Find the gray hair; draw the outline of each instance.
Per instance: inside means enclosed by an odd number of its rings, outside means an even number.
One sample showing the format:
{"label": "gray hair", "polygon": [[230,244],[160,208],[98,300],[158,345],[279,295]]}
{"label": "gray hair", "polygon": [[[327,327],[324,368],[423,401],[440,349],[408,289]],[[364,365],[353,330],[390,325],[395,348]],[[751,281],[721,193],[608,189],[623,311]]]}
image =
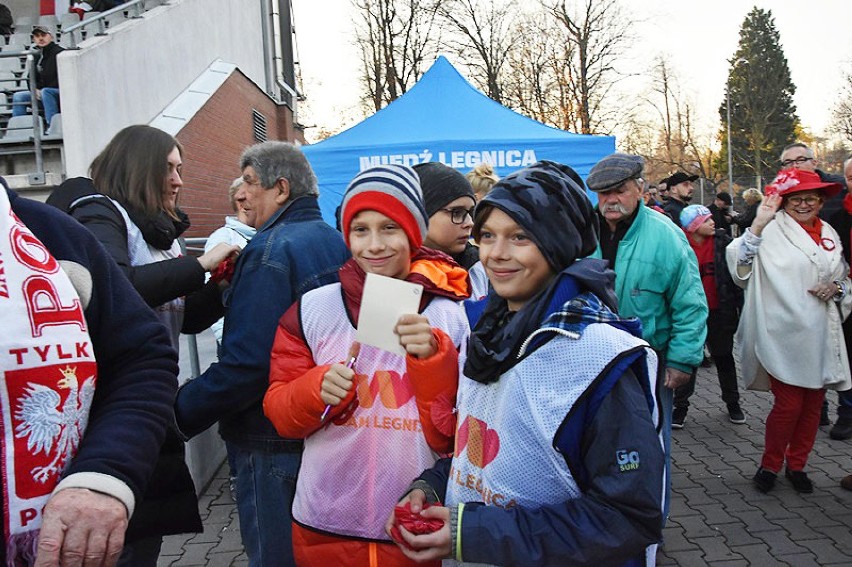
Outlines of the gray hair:
{"label": "gray hair", "polygon": [[797,148],[805,149],[809,158],[814,159],[815,155],[812,149],[805,144],[801,142],[795,142],[784,147],[782,151],[780,156],[779,161],[783,161],[783,157],[786,152],[792,149]]}
{"label": "gray hair", "polygon": [[266,189],[271,189],[279,179],[284,178],[288,180],[290,187],[290,200],[307,195],[318,196],[317,179],[303,152],[294,145],[286,142],[276,141],[269,141],[251,146],[244,151],[240,159],[240,169],[244,170],[248,165],[252,167],[257,175],[261,186]]}

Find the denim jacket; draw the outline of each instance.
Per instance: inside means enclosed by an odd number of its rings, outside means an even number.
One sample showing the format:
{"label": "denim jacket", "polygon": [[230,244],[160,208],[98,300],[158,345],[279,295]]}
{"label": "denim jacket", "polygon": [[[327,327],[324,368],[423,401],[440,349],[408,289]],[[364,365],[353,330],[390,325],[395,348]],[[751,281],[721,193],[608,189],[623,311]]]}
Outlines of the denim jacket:
{"label": "denim jacket", "polygon": [[240,254],[230,286],[223,296],[226,311],[223,338],[219,362],[213,364],[201,375],[180,388],[175,405],[177,423],[183,433],[189,437],[199,434],[219,420],[221,437],[243,449],[271,452],[291,452],[300,450],[302,442],[282,439],[264,415],[261,404],[269,382],[270,352],[280,316],[305,292],[338,281],[338,268],[350,257],[341,234],[323,222],[316,197],[301,197],[287,204],[269,219]]}

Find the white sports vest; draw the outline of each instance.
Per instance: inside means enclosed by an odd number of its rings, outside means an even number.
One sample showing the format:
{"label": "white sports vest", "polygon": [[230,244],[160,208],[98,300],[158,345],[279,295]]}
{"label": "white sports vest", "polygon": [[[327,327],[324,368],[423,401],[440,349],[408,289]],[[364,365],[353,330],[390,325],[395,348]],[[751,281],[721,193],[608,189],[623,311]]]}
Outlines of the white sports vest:
{"label": "white sports vest", "polygon": [[[555,337],[507,372],[495,384],[483,384],[467,378],[461,379],[457,400],[458,414],[455,451],[447,487],[446,504],[450,506],[465,502],[478,502],[508,508],[518,505],[531,508],[553,504],[580,497],[580,491],[561,454],[554,449],[552,443],[557,430],[577,400],[617,355],[637,347],[646,347],[648,374],[652,379],[651,390],[656,392],[657,356],[645,341],[606,324],[595,323],[587,326],[579,340]],[[655,406],[652,418],[657,424],[659,412]],[[460,564],[447,560],[445,566]]]}
{"label": "white sports vest", "polygon": [[[128,255],[132,266],[139,266],[179,257],[181,256],[180,246],[176,238],[168,250],[160,250],[150,245],[145,241],[141,231],[132,221],[124,207],[114,199],[110,199],[122,214],[127,228]],[[154,310],[158,317],[168,330],[174,347],[178,349],[179,341],[179,336],[183,323],[185,304],[183,296],[175,299],[155,307]]]}
{"label": "white sports vest", "polygon": [[[414,478],[433,465],[436,459],[424,437],[404,357],[362,344],[355,366],[358,408],[347,422],[329,424],[306,438],[293,507],[293,518],[302,525],[333,534],[385,541],[389,539],[383,530],[385,522],[399,498]],[[317,365],[344,361],[355,336],[355,329],[347,318],[340,284],[332,284],[310,291],[300,299],[300,317],[304,337]],[[444,298],[434,298],[423,312],[433,327],[442,329],[463,353],[469,329],[462,307],[454,301]]]}

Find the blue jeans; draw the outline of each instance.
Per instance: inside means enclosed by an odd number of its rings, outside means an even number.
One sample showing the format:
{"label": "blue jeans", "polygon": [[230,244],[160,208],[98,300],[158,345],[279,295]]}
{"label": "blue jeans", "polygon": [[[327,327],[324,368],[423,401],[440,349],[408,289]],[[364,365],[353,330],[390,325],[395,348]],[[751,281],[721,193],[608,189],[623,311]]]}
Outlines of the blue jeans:
{"label": "blue jeans", "polygon": [[242,541],[249,559],[249,567],[296,567],[292,549],[291,510],[297,476],[301,460],[301,453],[270,453],[243,450],[232,443],[226,442],[229,458],[234,464],[236,483],[237,503]]}
{"label": "blue jeans", "polygon": [[[49,128],[53,116],[59,112],[59,89],[46,87],[41,90],[41,99],[40,104],[43,108],[47,127]],[[26,114],[26,104],[31,102],[30,91],[18,91],[13,94],[13,101],[12,116],[21,116]]]}

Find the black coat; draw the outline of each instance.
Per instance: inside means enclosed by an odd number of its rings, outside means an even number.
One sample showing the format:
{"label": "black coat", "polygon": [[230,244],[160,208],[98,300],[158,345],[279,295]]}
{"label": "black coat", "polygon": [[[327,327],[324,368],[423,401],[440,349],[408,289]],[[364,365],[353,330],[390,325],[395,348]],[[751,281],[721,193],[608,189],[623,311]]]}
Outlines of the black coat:
{"label": "black coat", "polygon": [[182,332],[192,334],[203,331],[225,314],[218,285],[212,282],[204,283],[205,271],[194,257],[188,255],[173,259],[137,266],[130,265],[126,227],[123,216],[109,199],[101,197],[85,200],[76,204],[81,197],[99,195],[90,179],[81,177],[67,180],[57,187],[48,199],[47,203],[67,212],[94,234],[126,275],[132,284],[149,306],[154,307],[185,295],[186,303]]}
{"label": "black coat", "polygon": [[[826,203],[820,213],[820,217],[834,228],[838,233],[843,251],[843,255],[845,260],[852,265],[852,231],[852,216],[844,209],[842,202],[848,191],[844,190],[837,196]],[[852,363],[852,317],[847,317],[842,324],[847,351],[850,360]],[[834,181],[834,179],[829,178],[828,181]]]}
{"label": "black coat", "polygon": [[[843,175],[825,173],[817,168],[816,172],[819,176],[822,182],[839,183],[843,189],[836,196],[826,201],[820,211],[819,216],[822,220],[826,221],[834,228],[843,235],[834,221],[838,221],[838,215],[849,217],[843,208],[842,204],[843,200],[847,193],[846,181]],[[848,261],[848,243],[844,243],[844,250]]]}
{"label": "black coat", "polygon": [[42,55],[36,60],[37,71],[36,72],[36,88],[41,89],[46,87],[53,88],[59,88],[57,63],[56,58],[64,49],[53,41],[40,50]]}
{"label": "black coat", "polygon": [[663,204],[663,210],[679,228],[681,227],[680,222],[680,215],[682,211],[688,204],[671,197]]}
{"label": "black coat", "polygon": [[731,235],[732,218],[729,211],[723,210],[718,207],[714,203],[708,206],[717,229],[722,229],[729,235]]}
{"label": "black coat", "polygon": [[715,281],[719,303],[719,312],[724,323],[736,329],[744,301],[744,294],[742,289],[735,284],[727,267],[726,254],[726,248],[733,240],[731,236],[722,229],[717,228],[715,233],[714,252],[714,259]]}
{"label": "black coat", "polygon": [[0,4],[0,35],[8,36],[12,33],[13,19],[10,9],[4,4]]}
{"label": "black coat", "polygon": [[746,228],[749,228],[755,219],[760,202],[758,202],[748,205],[742,214],[737,217],[734,221],[739,227],[741,233],[745,231]]}
{"label": "black coat", "polygon": [[[204,285],[204,272],[197,260],[189,256],[140,266],[130,266],[126,225],[122,215],[109,199],[98,195],[91,181],[85,178],[74,178],[66,181],[54,191],[47,203],[69,213],[93,233],[128,277],[132,285],[148,304],[153,307],[186,294],[186,314],[182,331],[187,332],[199,332],[208,327],[222,315],[223,309],[216,284]],[[185,461],[185,446],[174,427],[170,427],[160,451],[160,455],[144,495],[130,520],[126,536],[128,543],[146,537],[203,531],[194,484]],[[94,196],[75,206],[77,200],[85,196]]]}

